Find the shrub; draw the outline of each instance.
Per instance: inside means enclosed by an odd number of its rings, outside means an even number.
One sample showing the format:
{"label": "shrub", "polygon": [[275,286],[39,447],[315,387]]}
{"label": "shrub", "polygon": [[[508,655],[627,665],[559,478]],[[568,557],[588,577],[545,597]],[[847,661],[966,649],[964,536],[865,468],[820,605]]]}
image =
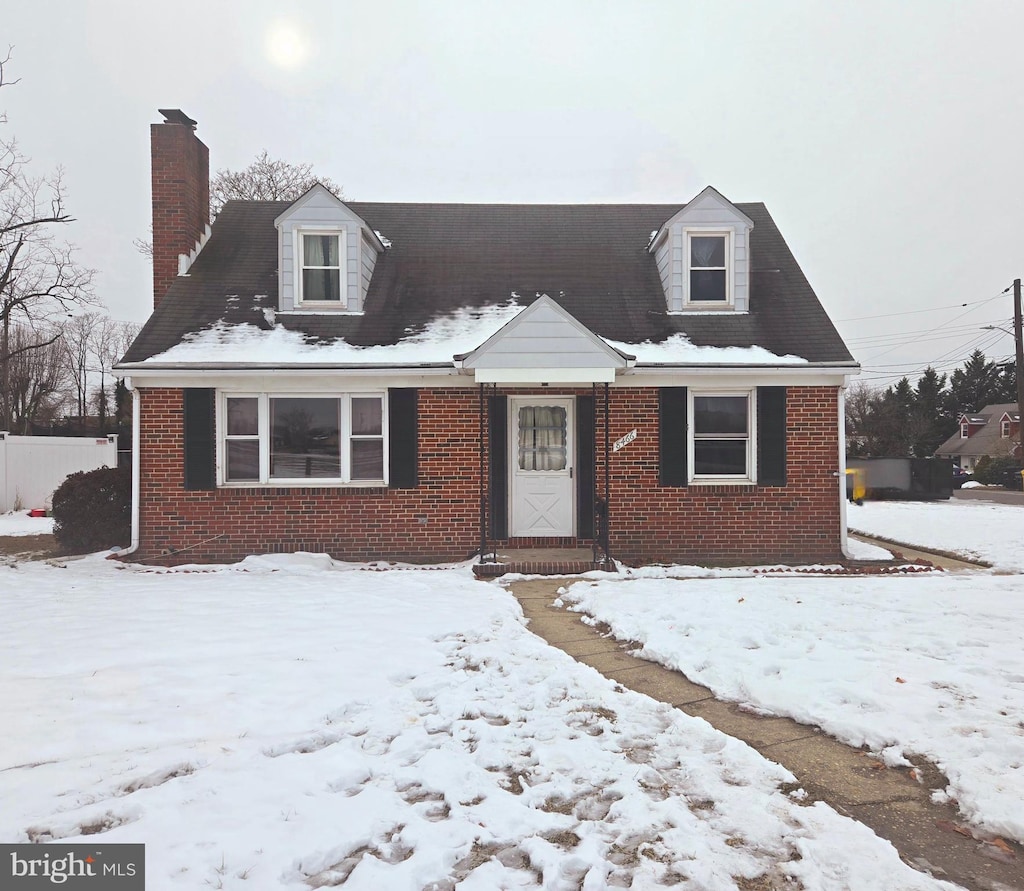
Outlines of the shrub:
{"label": "shrub", "polygon": [[988,455],[979,457],[972,473],[973,479],[977,482],[987,485],[991,483],[990,472],[992,460]]}
{"label": "shrub", "polygon": [[985,485],[999,485],[1005,482],[1007,471],[1011,471],[1017,466],[1015,461],[1009,457],[994,457],[984,456],[978,460],[973,476],[975,480]]}
{"label": "shrub", "polygon": [[87,553],[117,546],[127,546],[130,542],[131,476],[129,468],[102,468],[91,471],[74,473],[67,477],[54,493],[52,501],[52,514],[54,518],[54,534],[60,550],[65,554]]}

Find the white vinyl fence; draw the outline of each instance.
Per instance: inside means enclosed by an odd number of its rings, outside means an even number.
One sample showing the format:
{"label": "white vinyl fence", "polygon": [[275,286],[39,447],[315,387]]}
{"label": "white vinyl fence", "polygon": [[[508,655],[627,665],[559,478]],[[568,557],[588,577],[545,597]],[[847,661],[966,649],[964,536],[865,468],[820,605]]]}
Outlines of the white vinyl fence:
{"label": "white vinyl fence", "polygon": [[68,475],[75,472],[92,470],[104,466],[117,467],[117,436],[93,437],[65,437],[19,436],[0,431],[0,513],[18,509],[49,508],[52,494]]}

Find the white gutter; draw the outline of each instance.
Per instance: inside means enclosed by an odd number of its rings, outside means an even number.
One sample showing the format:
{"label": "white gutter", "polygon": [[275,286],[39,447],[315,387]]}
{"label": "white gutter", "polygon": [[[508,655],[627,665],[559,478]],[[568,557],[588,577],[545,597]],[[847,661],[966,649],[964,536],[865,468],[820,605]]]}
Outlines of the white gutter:
{"label": "white gutter", "polygon": [[414,365],[368,364],[362,365],[308,364],[285,365],[270,363],[210,363],[199,366],[195,363],[148,363],[116,366],[115,370],[130,371],[133,376],[141,378],[158,376],[163,378],[169,371],[184,377],[207,377],[213,372],[246,374],[252,372],[271,372],[275,374],[318,375],[335,372],[352,372],[369,375],[390,376],[397,374],[415,374],[427,376],[451,376],[457,373],[451,363],[444,365]]}
{"label": "white gutter", "polygon": [[[313,375],[335,372],[349,372],[368,375],[391,376],[398,374],[416,374],[426,376],[451,376],[466,373],[454,364],[363,364],[357,365],[323,364],[225,363],[210,363],[200,366],[195,363],[140,363],[116,366],[115,371],[129,371],[135,377],[165,376],[169,371],[184,377],[207,376],[212,372],[247,374],[251,372],[272,372],[276,374]],[[726,370],[750,374],[765,371],[812,375],[830,373],[848,376],[859,372],[859,365],[801,362],[756,364],[738,363],[644,363],[620,369],[620,373],[635,376],[659,375],[668,372],[684,372],[695,375],[720,373]]]}

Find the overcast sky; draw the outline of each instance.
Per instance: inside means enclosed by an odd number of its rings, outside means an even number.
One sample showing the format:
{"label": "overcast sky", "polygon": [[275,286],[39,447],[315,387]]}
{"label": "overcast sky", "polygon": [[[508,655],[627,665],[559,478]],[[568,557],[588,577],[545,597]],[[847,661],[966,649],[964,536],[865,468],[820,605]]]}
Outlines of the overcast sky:
{"label": "overcast sky", "polygon": [[172,5],[111,0],[10,0],[0,20],[0,44],[15,47],[8,73],[21,82],[0,91],[0,108],[37,174],[63,164],[81,261],[98,270],[98,290],[113,317],[142,322],[152,305],[149,263],[131,245],[149,224],[149,124],[161,120],[157,107],[179,107],[199,122],[198,135],[210,147],[211,169],[245,167],[262,148],[283,159],[310,162],[354,200],[493,202],[685,202],[710,183],[732,201],[764,201],[871,383],[917,376],[929,362],[942,371],[958,366],[976,346],[995,358],[1013,357],[1012,337],[980,330],[985,324],[1011,327],[1012,295],[999,293],[1024,272],[1024,139],[1023,2],[916,0],[876,2],[574,2],[405,2],[176,0]]}

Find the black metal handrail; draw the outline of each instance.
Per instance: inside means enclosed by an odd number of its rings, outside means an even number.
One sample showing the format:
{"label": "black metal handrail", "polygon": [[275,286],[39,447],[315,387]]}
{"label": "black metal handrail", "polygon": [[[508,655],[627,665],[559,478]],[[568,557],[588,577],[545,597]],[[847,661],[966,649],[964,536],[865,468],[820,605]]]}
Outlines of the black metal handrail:
{"label": "black metal handrail", "polygon": [[608,501],[599,497],[595,499],[594,514],[594,538],[592,548],[593,562],[603,564],[610,562],[608,527]]}

